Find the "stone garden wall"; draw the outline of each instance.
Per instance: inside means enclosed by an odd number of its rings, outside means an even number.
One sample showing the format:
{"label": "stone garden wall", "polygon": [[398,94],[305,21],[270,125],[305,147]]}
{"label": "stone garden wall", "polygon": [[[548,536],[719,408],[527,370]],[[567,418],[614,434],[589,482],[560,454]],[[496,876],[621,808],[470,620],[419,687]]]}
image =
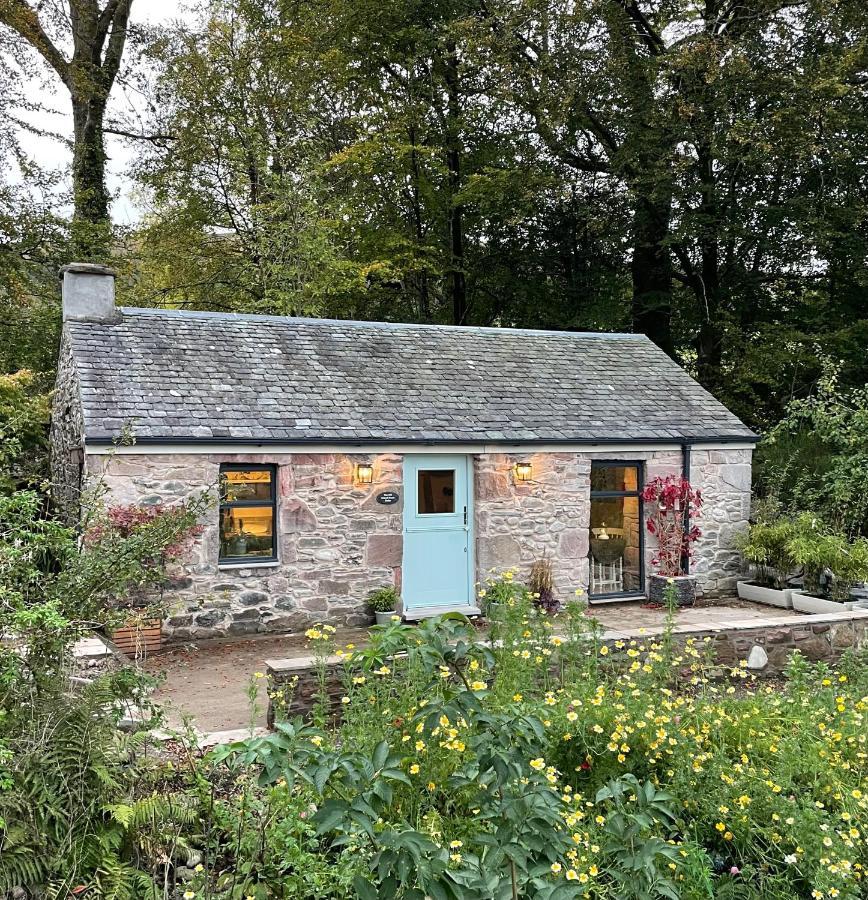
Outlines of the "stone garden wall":
{"label": "stone garden wall", "polygon": [[79,378],[71,354],[67,335],[64,330],[61,343],[53,404],[49,446],[52,477],[52,499],[59,514],[69,524],[76,524],[79,518],[84,460],[83,449],[83,439],[84,429]]}
{"label": "stone garden wall", "polygon": [[[278,466],[278,563],[218,566],[218,514],[216,503],[203,522],[205,526],[188,559],[174,569],[165,598],[171,611],[164,624],[164,634],[169,640],[198,639],[272,631],[299,631],[320,620],[360,626],[370,620],[365,604],[368,593],[378,586],[399,585],[402,548],[402,503],[386,506],[375,503],[375,495],[384,489],[402,492],[402,465],[400,457],[392,455],[362,456],[322,454],[256,455],[131,454],[88,458],[90,479],[102,478],[108,491],[107,503],[151,505],[176,502],[204,490],[216,491],[220,463],[272,463]],[[355,485],[355,465],[360,462],[372,462],[375,473],[373,485]]]}
{"label": "stone garden wall", "polygon": [[[704,628],[700,625],[676,627],[673,633],[676,645],[684,646],[689,639],[701,647],[707,640],[712,644],[714,660],[722,666],[736,667],[745,661],[750,672],[759,677],[780,677],[794,651],[813,662],[836,663],[847,649],[868,647],[868,612],[854,611],[752,622],[750,626]],[[269,704],[269,725],[273,724],[275,714],[289,717],[308,713],[315,703],[320,686],[315,657],[298,657],[290,659],[267,661],[266,668],[270,683],[270,692],[279,702]],[[604,632],[600,640],[610,648],[607,665],[626,665],[631,661],[622,650],[625,638],[652,643],[663,630],[646,628],[632,632]],[[334,710],[340,710],[340,698],[345,692],[346,659],[331,656],[326,663],[326,691]]]}

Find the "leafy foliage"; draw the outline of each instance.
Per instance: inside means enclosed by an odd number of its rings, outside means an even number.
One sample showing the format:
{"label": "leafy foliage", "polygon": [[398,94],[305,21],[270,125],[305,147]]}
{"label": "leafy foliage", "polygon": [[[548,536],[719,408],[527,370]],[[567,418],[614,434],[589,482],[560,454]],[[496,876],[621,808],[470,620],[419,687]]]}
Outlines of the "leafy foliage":
{"label": "leafy foliage", "polygon": [[399,599],[398,593],[394,587],[383,587],[371,593],[368,600],[371,610],[375,612],[390,612],[396,609]]}
{"label": "leafy foliage", "polygon": [[823,375],[814,392],[805,398],[791,401],[782,420],[771,430],[759,448],[757,470],[760,491],[791,511],[814,511],[831,527],[842,529],[845,533],[868,535],[868,493],[865,489],[865,472],[868,468],[868,388],[842,389],[840,385],[840,366],[825,358]]}
{"label": "leafy foliage", "polygon": [[[719,679],[719,668],[702,645],[689,641],[681,650],[668,638],[601,645],[581,606],[571,603],[562,622],[572,640],[553,634],[552,622],[525,594],[506,601],[496,638],[481,644],[460,616],[374,630],[370,647],[346,653],[341,721],[312,727],[301,720],[278,722],[274,733],[218,748],[209,755],[200,777],[209,782],[248,773],[235,797],[236,818],[226,819],[191,890],[284,897],[306,857],[267,851],[282,822],[315,829],[305,849],[345,880],[320,883],[324,896],[473,898],[508,897],[678,898],[800,896],[811,891],[847,898],[860,896],[864,856],[860,836],[866,801],[861,733],[866,682],[865,661],[850,653],[837,675],[794,655],[785,687],[763,685],[738,666]],[[270,810],[253,849],[241,842],[243,810]],[[321,629],[315,644],[331,641]],[[333,646],[318,650],[326,659]]]}
{"label": "leafy foliage", "polygon": [[[649,509],[645,523],[648,531],[658,542],[652,562],[658,574],[669,576],[678,576],[682,574],[684,560],[690,558],[693,543],[703,534],[694,520],[700,515],[702,500],[700,491],[692,487],[687,479],[681,476],[667,476],[654,478],[642,490],[642,499]],[[686,528],[688,521],[694,524]]]}

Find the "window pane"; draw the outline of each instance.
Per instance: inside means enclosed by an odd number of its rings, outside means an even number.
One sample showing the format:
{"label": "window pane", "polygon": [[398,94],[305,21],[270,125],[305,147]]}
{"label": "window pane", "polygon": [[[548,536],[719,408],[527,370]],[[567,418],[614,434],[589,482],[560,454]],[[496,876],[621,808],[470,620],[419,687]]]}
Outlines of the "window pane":
{"label": "window pane", "polygon": [[250,500],[270,500],[272,496],[272,470],[229,471],[221,472],[223,500],[227,502],[232,502]]}
{"label": "window pane", "polygon": [[418,502],[417,506],[419,514],[443,514],[454,513],[455,509],[454,487],[455,479],[455,470],[419,470],[418,475]]}
{"label": "window pane", "polygon": [[638,491],[638,468],[634,466],[600,466],[592,464],[591,477],[591,491]]}
{"label": "window pane", "polygon": [[220,558],[256,558],[261,557],[274,558],[273,507],[246,507],[240,506],[220,509]]}
{"label": "window pane", "polygon": [[591,498],[590,537],[590,595],[597,595],[635,592],[641,590],[641,577],[639,497]]}

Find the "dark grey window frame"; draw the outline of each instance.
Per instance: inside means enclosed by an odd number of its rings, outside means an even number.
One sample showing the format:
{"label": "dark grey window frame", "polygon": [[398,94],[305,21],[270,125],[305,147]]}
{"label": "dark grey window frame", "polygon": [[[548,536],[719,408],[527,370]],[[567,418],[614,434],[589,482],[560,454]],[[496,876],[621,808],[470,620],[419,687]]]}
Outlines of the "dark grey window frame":
{"label": "dark grey window frame", "polygon": [[[221,464],[219,468],[220,484],[220,495],[218,507],[218,565],[255,565],[263,563],[273,563],[278,561],[277,466],[273,464],[254,464],[232,463],[230,464]],[[220,532],[220,523],[223,509],[253,507],[272,508],[272,554],[268,556],[251,556],[231,557],[222,555],[222,536]],[[265,500],[225,501],[222,495],[222,474],[232,472],[252,471],[270,471],[271,499]]]}
{"label": "dark grey window frame", "polygon": [[[638,591],[620,592],[612,592],[601,594],[588,595],[589,602],[593,603],[602,601],[643,598],[646,594],[645,527],[644,506],[642,498],[642,493],[644,489],[644,460],[626,460],[606,459],[606,460],[591,460],[592,472],[594,468],[634,468],[637,473],[636,482],[637,486],[636,490],[628,491],[598,491],[590,490],[590,500],[610,498],[629,497],[636,497],[638,501],[639,539],[639,587]],[[587,556],[590,561],[590,548]]]}

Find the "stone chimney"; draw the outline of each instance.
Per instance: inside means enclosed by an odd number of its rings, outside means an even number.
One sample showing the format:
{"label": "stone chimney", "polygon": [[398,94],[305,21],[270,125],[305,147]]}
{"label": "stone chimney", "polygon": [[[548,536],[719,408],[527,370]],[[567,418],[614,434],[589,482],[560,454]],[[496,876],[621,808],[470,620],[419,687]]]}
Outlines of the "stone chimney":
{"label": "stone chimney", "polygon": [[62,313],[64,321],[113,322],[119,320],[120,315],[115,306],[115,270],[103,265],[77,262],[64,265],[60,271],[62,282]]}

